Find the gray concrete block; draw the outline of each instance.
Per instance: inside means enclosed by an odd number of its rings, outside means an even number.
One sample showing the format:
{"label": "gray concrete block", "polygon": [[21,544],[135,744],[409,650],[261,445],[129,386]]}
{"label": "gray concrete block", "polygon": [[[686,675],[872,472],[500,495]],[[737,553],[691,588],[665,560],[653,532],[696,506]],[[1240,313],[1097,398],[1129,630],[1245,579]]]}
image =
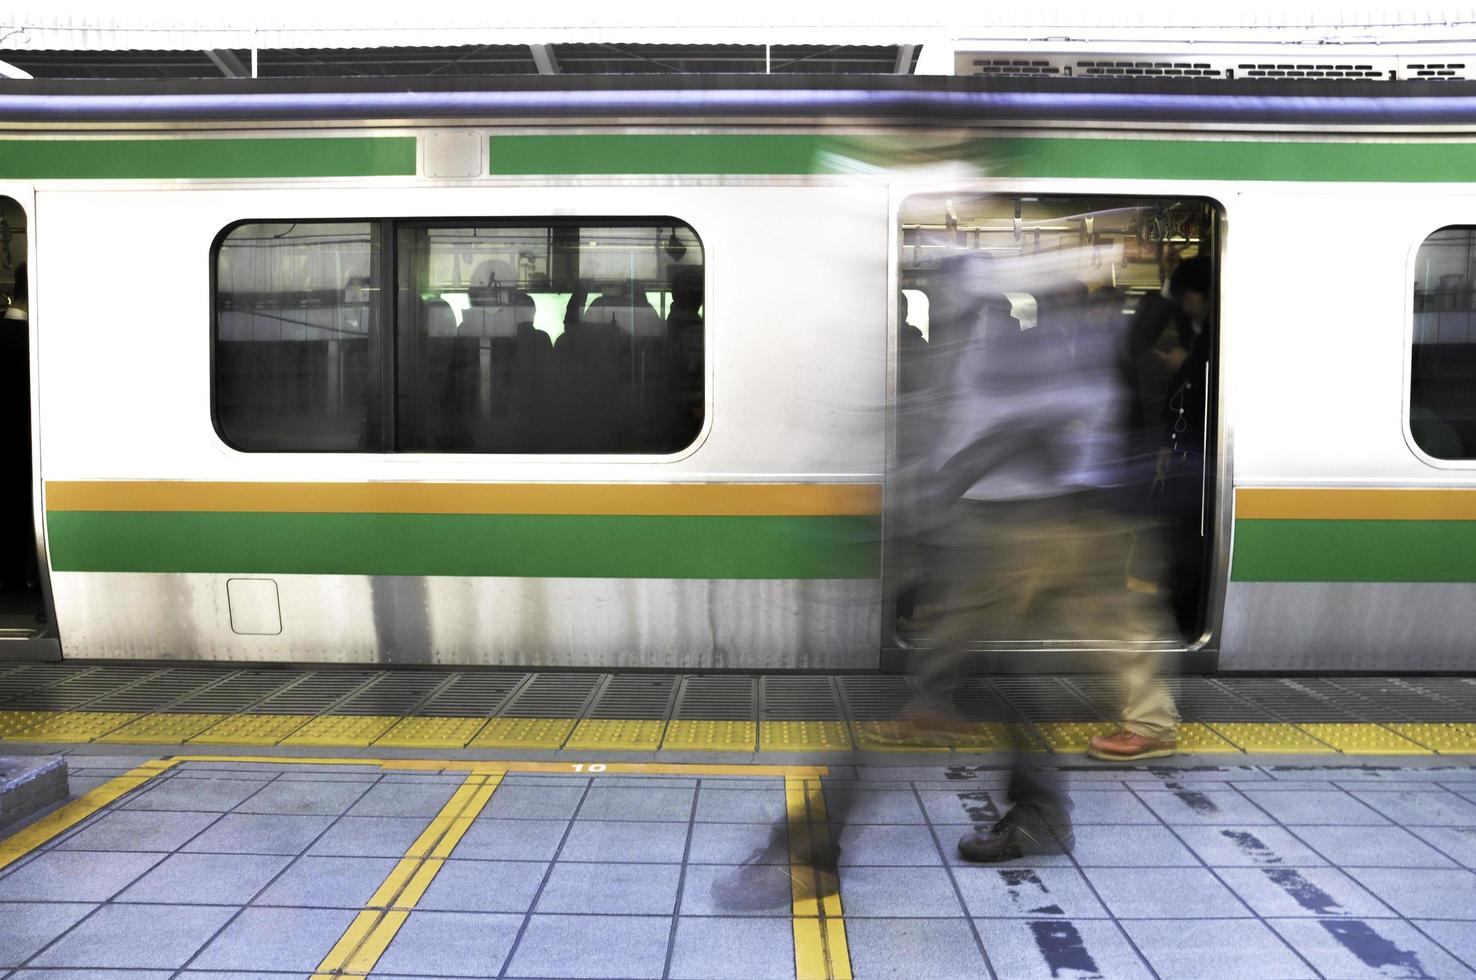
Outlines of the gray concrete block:
{"label": "gray concrete block", "polygon": [[67,760],[59,757],[37,756],[16,757],[0,757],[0,828],[15,823],[47,807],[63,801],[69,796]]}
{"label": "gray concrete block", "polygon": [[367,905],[369,900],[399,862],[392,857],[325,857],[305,856],[300,858],[252,903],[261,906],[283,906],[317,908],[343,908],[358,909]]}

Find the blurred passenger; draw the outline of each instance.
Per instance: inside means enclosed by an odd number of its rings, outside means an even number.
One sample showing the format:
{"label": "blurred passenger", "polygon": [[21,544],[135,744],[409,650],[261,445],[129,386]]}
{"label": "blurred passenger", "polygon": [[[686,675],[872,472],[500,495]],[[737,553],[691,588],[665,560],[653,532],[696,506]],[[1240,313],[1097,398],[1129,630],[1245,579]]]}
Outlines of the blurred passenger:
{"label": "blurred passenger", "polygon": [[0,473],[4,482],[0,492],[5,517],[0,545],[0,591],[17,591],[33,587],[38,579],[33,522],[30,426],[22,423],[30,418],[30,389],[27,268],[24,262],[15,268],[15,283],[0,324],[0,404],[6,424],[0,428]]}
{"label": "blurred passenger", "polygon": [[669,375],[674,410],[666,414],[673,420],[673,446],[683,446],[695,439],[702,425],[704,409],[704,326],[701,312],[703,305],[703,281],[701,268],[687,268],[676,272],[672,282],[672,304],[666,320],[672,362]]}

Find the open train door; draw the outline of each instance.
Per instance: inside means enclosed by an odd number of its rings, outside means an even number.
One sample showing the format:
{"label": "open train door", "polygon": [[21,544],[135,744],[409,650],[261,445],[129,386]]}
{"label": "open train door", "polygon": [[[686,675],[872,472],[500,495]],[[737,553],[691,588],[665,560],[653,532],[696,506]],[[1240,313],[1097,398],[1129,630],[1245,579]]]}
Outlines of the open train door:
{"label": "open train door", "polygon": [[60,651],[51,624],[44,558],[37,405],[37,343],[32,290],[34,264],[30,261],[34,199],[30,188],[0,184],[0,645],[0,655],[7,659],[27,658],[56,659]]}
{"label": "open train door", "polygon": [[[884,572],[890,608],[884,612],[884,665],[893,668],[958,645],[959,606],[973,609],[966,620],[970,666],[983,670],[1045,672],[1099,668],[1101,651],[1149,646],[1178,652],[1181,670],[1212,670],[1211,577],[1215,548],[1220,207],[1203,198],[981,194],[913,194],[899,204],[898,287],[888,481],[888,537]],[[1136,593],[1130,606],[1149,609],[1155,629],[1094,634],[1091,611],[1064,612],[1061,586],[1019,590],[1007,617],[999,604],[962,602],[958,595],[959,560],[938,561],[937,528],[951,533],[938,501],[965,497],[988,504],[1049,497],[1065,485],[1111,486],[1090,498],[1126,530],[1096,584]],[[1041,466],[1040,438],[1059,448],[1085,436],[1096,449],[1063,451],[1073,462]],[[958,487],[927,486],[962,456],[961,445],[973,456]],[[1022,435],[1006,451],[980,450],[989,427]],[[1049,428],[1053,423],[1082,430],[1064,435]]]}

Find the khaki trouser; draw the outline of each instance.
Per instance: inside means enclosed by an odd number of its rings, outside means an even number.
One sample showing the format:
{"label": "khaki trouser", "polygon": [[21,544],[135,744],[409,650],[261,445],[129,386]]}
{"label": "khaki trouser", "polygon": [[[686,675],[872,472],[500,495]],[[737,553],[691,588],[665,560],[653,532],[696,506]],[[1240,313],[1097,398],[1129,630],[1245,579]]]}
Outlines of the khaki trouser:
{"label": "khaki trouser", "polygon": [[[942,531],[931,543],[935,581],[943,585],[936,651],[925,659],[919,678],[925,691],[940,696],[952,690],[968,658],[970,643],[981,640],[1116,641],[1128,644],[1167,640],[1176,636],[1170,616],[1157,599],[1126,587],[1126,567],[1133,528],[1126,520],[1091,506],[1086,496],[997,504],[963,501],[954,506]],[[1180,718],[1160,671],[1163,653],[1145,651],[1110,655],[1104,666],[1121,680],[1124,695],[1123,728],[1156,739],[1171,737]]]}

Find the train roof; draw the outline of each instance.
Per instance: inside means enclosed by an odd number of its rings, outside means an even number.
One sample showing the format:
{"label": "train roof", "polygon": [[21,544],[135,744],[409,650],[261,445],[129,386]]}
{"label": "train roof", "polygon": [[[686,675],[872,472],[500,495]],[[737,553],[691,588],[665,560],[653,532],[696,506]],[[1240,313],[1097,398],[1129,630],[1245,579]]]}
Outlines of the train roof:
{"label": "train roof", "polygon": [[0,125],[63,126],[116,123],[457,121],[526,125],[532,122],[660,123],[698,120],[820,125],[862,122],[902,126],[1025,124],[1034,122],[1172,124],[1180,127],[1370,129],[1464,129],[1476,126],[1476,82],[1460,80],[1403,82],[1239,80],[1176,78],[1121,79],[911,76],[681,75],[677,76],[539,76],[433,79],[217,79],[154,81],[0,80]]}

